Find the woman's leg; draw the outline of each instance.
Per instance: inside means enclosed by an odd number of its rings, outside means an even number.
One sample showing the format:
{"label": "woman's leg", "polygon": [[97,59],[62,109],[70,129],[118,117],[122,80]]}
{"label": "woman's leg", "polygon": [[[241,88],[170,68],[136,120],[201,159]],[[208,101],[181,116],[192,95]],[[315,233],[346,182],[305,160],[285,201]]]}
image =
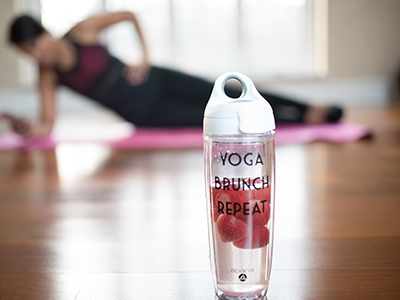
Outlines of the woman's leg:
{"label": "woman's leg", "polygon": [[[276,123],[300,123],[305,122],[305,117],[309,108],[309,106],[301,102],[290,99],[286,97],[264,91],[259,90],[260,95],[267,100],[271,106],[273,110]],[[231,97],[236,98],[240,96],[242,92],[240,89],[230,88],[232,87],[226,87],[225,90],[227,95]]]}
{"label": "woman's leg", "polygon": [[[205,80],[182,73],[165,69],[159,70],[164,73],[163,77],[164,81],[162,85],[163,93],[167,99],[176,100],[172,102],[182,105],[182,109],[188,107],[198,107],[204,111],[204,109],[211,94],[213,84]],[[307,110],[308,106],[300,102],[294,101],[284,97],[265,92],[259,92],[271,105],[274,111],[276,122],[279,123],[304,122],[304,116]],[[226,93],[231,97],[236,98],[240,96],[242,90],[226,86],[225,89]],[[182,112],[180,109],[179,111],[180,115]]]}
{"label": "woman's leg", "polygon": [[202,126],[204,111],[213,88],[213,84],[198,77],[192,76],[176,71],[158,67],[153,67],[151,80],[151,84],[153,88],[157,89],[158,98],[154,105],[151,113],[148,117],[146,121],[142,126],[152,126],[156,127],[160,126],[171,127]]}
{"label": "woman's leg", "polygon": [[[278,124],[299,123],[313,123],[336,122],[342,117],[342,109],[334,106],[324,106],[322,107],[309,105],[297,100],[291,99],[282,95],[274,94],[264,91],[258,91],[270,104],[273,110],[276,123]],[[232,97],[239,97],[242,91],[235,89],[231,89],[227,88],[225,92]]]}
{"label": "woman's leg", "polygon": [[211,94],[214,84],[210,82],[199,77],[194,76],[177,71],[162,68],[158,68],[158,72],[162,72],[162,81],[160,87],[162,91],[163,95],[171,99],[175,98],[179,101],[183,101],[190,105],[194,102],[197,102],[201,104],[205,107]]}
{"label": "woman's leg", "polygon": [[[188,75],[180,72],[162,68],[154,67],[155,76],[159,81],[156,86],[161,90],[159,92],[160,98],[157,104],[157,109],[154,113],[152,119],[153,126],[201,126],[205,107],[212,92],[213,83],[209,82],[198,77]],[[316,108],[295,100],[290,99],[286,97],[270,93],[261,90],[260,93],[270,104],[274,112],[276,123],[307,123],[333,121],[337,121],[341,115],[341,110],[336,108]],[[236,98],[240,96],[242,90],[226,86],[225,90],[228,96]]]}

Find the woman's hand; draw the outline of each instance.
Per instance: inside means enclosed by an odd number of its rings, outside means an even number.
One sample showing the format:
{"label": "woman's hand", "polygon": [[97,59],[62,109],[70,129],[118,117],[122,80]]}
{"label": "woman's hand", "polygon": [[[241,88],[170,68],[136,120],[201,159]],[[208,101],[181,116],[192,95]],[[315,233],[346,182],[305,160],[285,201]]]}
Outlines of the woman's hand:
{"label": "woman's hand", "polygon": [[1,117],[9,121],[11,127],[13,131],[25,138],[29,139],[30,138],[34,138],[44,136],[50,133],[51,129],[52,128],[45,124],[35,124],[28,120],[28,119],[20,117],[17,117],[8,113],[2,113]]}
{"label": "woman's hand", "polygon": [[4,119],[8,120],[13,131],[26,138],[29,138],[33,136],[33,127],[31,122],[24,118],[14,116],[8,113],[4,113],[1,115]]}
{"label": "woman's hand", "polygon": [[151,67],[147,62],[144,62],[139,65],[135,66],[129,66],[125,67],[123,71],[123,75],[126,79],[128,83],[134,86],[140,85],[145,83],[148,79]]}

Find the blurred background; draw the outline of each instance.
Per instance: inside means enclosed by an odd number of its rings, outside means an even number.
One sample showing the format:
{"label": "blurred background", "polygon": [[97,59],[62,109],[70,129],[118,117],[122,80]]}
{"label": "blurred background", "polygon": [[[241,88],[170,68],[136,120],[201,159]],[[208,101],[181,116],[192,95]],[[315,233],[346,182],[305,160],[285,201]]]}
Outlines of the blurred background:
{"label": "blurred background", "polygon": [[[71,26],[91,15],[107,11],[129,10],[137,14],[149,46],[150,58],[153,64],[172,67],[213,80],[224,71],[240,71],[251,77],[259,87],[271,89],[313,102],[334,102],[351,106],[364,105],[384,105],[391,96],[393,79],[399,69],[400,55],[400,37],[398,33],[400,26],[400,1],[394,0],[199,0],[1,0],[0,8],[0,105],[6,105],[4,100],[15,96],[15,91],[27,91],[35,84],[37,71],[29,59],[17,53],[7,42],[9,21],[17,14],[28,13],[41,19],[44,25],[54,36],[59,37],[66,33]],[[133,63],[140,61],[140,46],[133,27],[130,23],[121,23],[105,31],[102,39],[112,53],[126,62]]]}

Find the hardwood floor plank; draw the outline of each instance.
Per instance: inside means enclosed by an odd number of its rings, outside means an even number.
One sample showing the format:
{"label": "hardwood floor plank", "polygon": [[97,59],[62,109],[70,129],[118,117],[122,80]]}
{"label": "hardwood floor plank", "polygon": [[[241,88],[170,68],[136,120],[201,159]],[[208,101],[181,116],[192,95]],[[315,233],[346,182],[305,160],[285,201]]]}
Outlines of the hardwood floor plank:
{"label": "hardwood floor plank", "polygon": [[50,299],[55,300],[71,300],[75,299],[86,280],[88,276],[85,274],[53,274],[33,273],[35,274],[27,273],[14,273],[12,274],[0,274],[0,299],[5,300],[25,299],[36,300]]}
{"label": "hardwood floor plank", "polygon": [[387,269],[327,270],[316,270],[278,271],[272,272],[270,286],[269,290],[267,294],[268,300],[285,300],[289,299],[298,300],[321,299],[334,300],[340,299],[347,300],[354,300],[361,299],[365,300],[388,299],[392,300],[400,298],[400,269],[387,268]]}

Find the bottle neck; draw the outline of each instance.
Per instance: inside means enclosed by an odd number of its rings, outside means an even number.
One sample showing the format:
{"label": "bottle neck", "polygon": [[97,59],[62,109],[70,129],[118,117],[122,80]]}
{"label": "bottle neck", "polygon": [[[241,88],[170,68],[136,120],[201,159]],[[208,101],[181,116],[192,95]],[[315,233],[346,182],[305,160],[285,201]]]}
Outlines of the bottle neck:
{"label": "bottle neck", "polygon": [[276,131],[272,130],[264,133],[240,134],[230,135],[220,135],[205,133],[204,132],[203,137],[205,141],[214,142],[216,141],[224,143],[238,143],[242,144],[253,143],[265,142],[266,141],[273,140],[275,137],[275,132]]}

